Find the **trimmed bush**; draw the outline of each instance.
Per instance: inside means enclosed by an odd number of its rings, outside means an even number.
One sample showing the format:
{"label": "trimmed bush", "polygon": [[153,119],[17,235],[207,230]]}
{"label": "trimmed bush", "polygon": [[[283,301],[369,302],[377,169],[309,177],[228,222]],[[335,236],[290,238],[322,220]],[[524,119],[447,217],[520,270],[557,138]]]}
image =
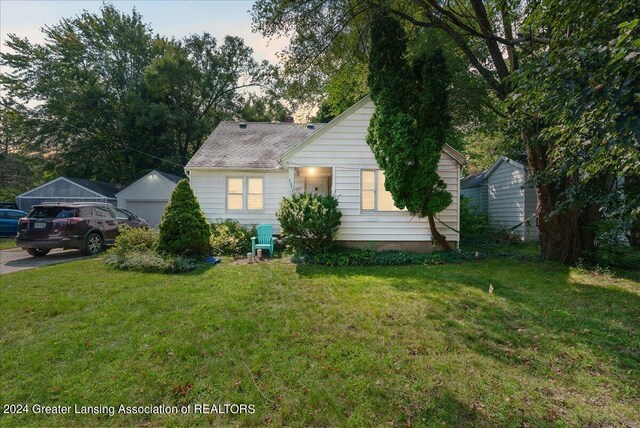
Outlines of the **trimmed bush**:
{"label": "trimmed bush", "polygon": [[342,214],[338,209],[338,201],[336,197],[302,193],[283,198],[279,211],[275,214],[282,228],[282,234],[287,244],[296,251],[308,254],[315,254],[332,248],[341,223]]}
{"label": "trimmed bush", "polygon": [[171,199],[165,210],[159,229],[159,235],[158,250],[165,253],[174,255],[198,257],[204,257],[211,254],[210,235],[209,225],[187,180],[179,181],[172,194]]}
{"label": "trimmed bush", "polygon": [[217,255],[243,256],[251,251],[251,237],[257,236],[256,226],[248,227],[242,226],[238,221],[227,219],[211,224],[211,236],[210,241],[213,252]]}

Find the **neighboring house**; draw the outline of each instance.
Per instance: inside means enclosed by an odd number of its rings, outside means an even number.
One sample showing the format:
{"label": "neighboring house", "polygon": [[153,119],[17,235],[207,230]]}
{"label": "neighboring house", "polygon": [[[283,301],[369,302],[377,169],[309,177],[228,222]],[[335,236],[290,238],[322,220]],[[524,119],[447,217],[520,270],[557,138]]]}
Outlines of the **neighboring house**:
{"label": "neighboring house", "polygon": [[153,170],[116,194],[118,207],[127,209],[147,221],[152,228],[159,225],[166,206],[177,183],[182,177],[156,170]]}
{"label": "neighboring house", "polygon": [[[427,251],[433,248],[432,237],[427,220],[415,217],[394,207],[390,193],[384,189],[384,175],[365,140],[370,119],[375,108],[369,97],[366,97],[327,124],[247,123],[221,122],[185,167],[195,194],[210,222],[230,217],[244,224],[270,223],[279,234],[280,228],[275,216],[283,197],[295,192],[310,192],[336,195],[342,215],[342,222],[337,239],[347,245],[377,249],[401,249],[419,251]],[[438,171],[453,196],[453,203],[436,217],[452,229],[440,224],[439,230],[456,246],[458,242],[459,216],[459,185],[464,157],[447,145],[442,152]]]}
{"label": "neighboring house", "polygon": [[488,170],[465,178],[461,183],[461,195],[467,198],[482,211],[488,214],[490,223],[496,228],[513,230],[513,233],[525,240],[539,240],[536,215],[537,201],[535,189],[529,185],[525,184],[529,177],[528,168],[520,162],[501,156]]}
{"label": "neighboring house", "polygon": [[116,194],[121,187],[113,184],[72,177],[60,177],[20,194],[15,198],[20,210],[29,211],[33,205],[45,203],[99,202],[116,204]]}

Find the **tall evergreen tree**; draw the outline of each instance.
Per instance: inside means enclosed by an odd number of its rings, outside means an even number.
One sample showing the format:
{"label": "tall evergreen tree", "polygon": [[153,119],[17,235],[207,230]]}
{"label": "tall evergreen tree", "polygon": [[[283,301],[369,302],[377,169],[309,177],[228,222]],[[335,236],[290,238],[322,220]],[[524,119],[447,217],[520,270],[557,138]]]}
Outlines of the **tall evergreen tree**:
{"label": "tall evergreen tree", "polygon": [[435,222],[435,215],[451,204],[452,198],[443,181],[437,173],[438,164],[443,146],[453,133],[448,108],[448,88],[450,80],[443,53],[440,49],[409,64],[406,58],[406,35],[398,22],[385,14],[378,14],[371,28],[371,46],[369,72],[369,89],[376,108],[370,123],[367,141],[379,165],[385,172],[385,187],[391,194],[396,206],[422,218],[427,216],[433,236],[443,249],[451,249],[445,236],[438,232]]}

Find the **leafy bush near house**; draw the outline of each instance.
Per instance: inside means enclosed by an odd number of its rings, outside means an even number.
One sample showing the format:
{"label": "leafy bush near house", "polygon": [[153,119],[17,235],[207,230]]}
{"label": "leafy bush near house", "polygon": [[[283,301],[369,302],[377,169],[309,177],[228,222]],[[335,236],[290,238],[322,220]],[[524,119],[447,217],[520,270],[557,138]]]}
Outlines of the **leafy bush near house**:
{"label": "leafy bush near house", "polygon": [[158,233],[155,229],[133,228],[127,225],[121,225],[119,228],[119,234],[115,240],[114,246],[110,252],[115,253],[122,254],[133,251],[155,250],[158,242]]}
{"label": "leafy bush near house", "polygon": [[186,257],[163,254],[156,251],[158,240],[158,232],[152,229],[134,228],[124,225],[119,228],[120,234],[116,239],[113,247],[109,251],[105,263],[119,269],[144,272],[167,273],[176,273],[189,271],[195,269],[198,265],[198,261],[194,259]]}
{"label": "leafy bush near house", "polygon": [[208,222],[187,180],[183,179],[176,186],[172,194],[170,201],[165,210],[159,229],[159,235],[158,250],[168,254],[184,256],[203,257],[211,254],[210,231]]}
{"label": "leafy bush near house", "polygon": [[305,193],[283,198],[279,211],[275,214],[282,228],[282,234],[287,244],[291,246],[295,251],[307,254],[315,254],[332,248],[341,223],[342,214],[338,209],[338,200],[333,196],[327,196]]}
{"label": "leafy bush near house", "polygon": [[410,265],[432,265],[467,261],[474,260],[475,256],[471,253],[459,251],[428,253],[411,253],[396,251],[384,251],[378,252],[365,249],[352,249],[342,248],[325,252],[313,254],[296,254],[293,259],[294,262],[302,264],[322,265],[329,266],[387,266]]}
{"label": "leafy bush near house", "polygon": [[256,226],[249,227],[243,226],[237,221],[230,219],[226,219],[210,225],[211,232],[211,236],[210,240],[213,253],[217,255],[243,256],[251,251],[251,237],[257,236]]}
{"label": "leafy bush near house", "polygon": [[462,197],[460,201],[460,237],[461,241],[470,241],[487,240],[496,237],[496,232],[490,224],[488,214],[482,211],[477,207],[471,203],[470,199]]}

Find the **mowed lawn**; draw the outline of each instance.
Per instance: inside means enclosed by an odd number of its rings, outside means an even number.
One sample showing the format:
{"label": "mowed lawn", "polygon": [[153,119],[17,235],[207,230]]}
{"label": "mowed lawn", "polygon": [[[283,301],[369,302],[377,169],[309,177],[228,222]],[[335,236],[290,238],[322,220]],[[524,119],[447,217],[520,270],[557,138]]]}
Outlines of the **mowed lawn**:
{"label": "mowed lawn", "polygon": [[554,264],[493,260],[450,265],[365,268],[334,268],[299,266],[283,261],[253,265],[224,264],[186,275],[160,275],[122,272],[105,266],[99,258],[1,276],[1,404],[86,405],[165,405],[243,403],[256,405],[255,415],[117,415],[113,416],[45,415],[0,416],[1,425],[130,426],[257,425],[317,426],[408,425],[495,426],[638,426],[640,419],[640,272],[626,271],[618,278],[587,273]]}

